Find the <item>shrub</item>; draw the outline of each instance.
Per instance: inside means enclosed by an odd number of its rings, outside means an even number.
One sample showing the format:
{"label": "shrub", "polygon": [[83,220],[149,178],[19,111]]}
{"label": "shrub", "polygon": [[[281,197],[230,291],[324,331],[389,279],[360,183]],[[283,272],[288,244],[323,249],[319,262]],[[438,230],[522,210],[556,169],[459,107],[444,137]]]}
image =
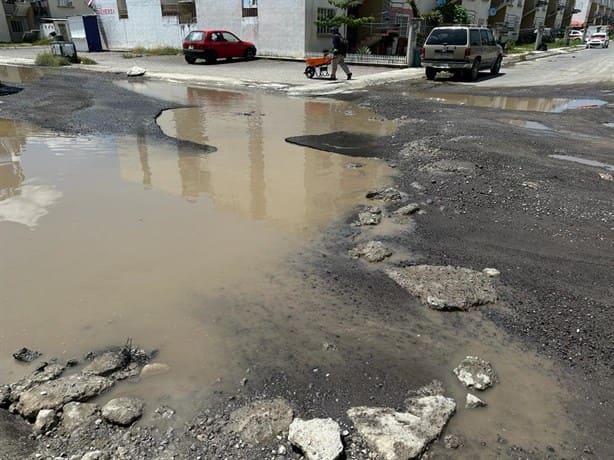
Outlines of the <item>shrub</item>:
{"label": "shrub", "polygon": [[39,53],[36,58],[35,64],[39,66],[47,66],[54,67],[70,65],[69,60],[65,57],[57,57],[50,53]]}
{"label": "shrub", "polygon": [[129,53],[125,53],[130,56],[124,56],[128,58],[133,57],[139,57],[145,55],[152,55],[156,56],[169,55],[177,55],[182,53],[182,50],[180,49],[168,46],[163,47],[152,48],[136,47],[131,49]]}
{"label": "shrub", "polygon": [[362,46],[364,47],[359,48],[356,50],[356,54],[363,55],[371,55],[372,53],[371,49],[367,46]]}

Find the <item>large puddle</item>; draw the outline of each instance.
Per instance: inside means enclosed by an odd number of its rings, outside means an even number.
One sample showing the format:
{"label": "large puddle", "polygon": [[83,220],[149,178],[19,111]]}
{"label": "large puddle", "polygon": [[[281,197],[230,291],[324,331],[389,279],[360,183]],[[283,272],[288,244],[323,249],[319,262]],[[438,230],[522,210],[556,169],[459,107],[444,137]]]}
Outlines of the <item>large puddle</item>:
{"label": "large puddle", "polygon": [[[249,364],[244,350],[265,350],[262,343],[272,343],[278,331],[267,327],[276,317],[286,318],[287,303],[300,289],[288,274],[285,259],[298,251],[328,223],[363,201],[367,190],[388,183],[392,170],[379,160],[361,159],[362,168],[352,168],[355,159],[288,144],[283,138],[298,134],[316,134],[332,127],[365,127],[380,134],[390,133],[396,126],[352,105],[327,101],[309,101],[172,87],[189,101],[203,105],[209,110],[187,109],[166,112],[161,118],[166,132],[218,147],[214,154],[192,143],[147,138],[143,134],[121,137],[66,137],[7,121],[0,122],[0,267],[1,292],[0,363],[2,382],[13,381],[26,370],[12,360],[10,351],[25,346],[43,351],[46,357],[79,358],[92,349],[125,342],[127,338],[149,349],[160,349],[159,359],[173,367],[172,377],[160,376],[147,394],[154,400],[170,393],[185,395],[200,389],[211,390],[218,380],[236,383]],[[240,332],[259,325],[259,335]]]}
{"label": "large puddle", "polygon": [[38,69],[27,67],[3,65],[0,65],[0,82],[18,83],[22,83],[36,80],[40,78],[43,73]]}
{"label": "large puddle", "polygon": [[607,102],[599,99],[578,99],[556,98],[523,97],[511,96],[494,96],[461,94],[437,92],[428,92],[418,93],[404,93],[405,96],[415,97],[448,104],[463,105],[490,108],[494,108],[504,110],[560,113],[569,110],[595,108],[607,104]]}
{"label": "large puddle", "polygon": [[[391,170],[381,161],[360,158],[361,168],[354,167],[356,159],[287,144],[284,137],[342,131],[381,135],[392,133],[395,124],[379,119],[366,110],[348,103],[202,90],[172,85],[124,84],[144,94],[164,94],[168,99],[197,107],[166,111],[157,120],[166,134],[191,142],[151,139],[143,134],[121,137],[66,137],[7,121],[0,122],[0,303],[0,383],[13,381],[31,369],[13,362],[10,352],[24,346],[45,352],[43,359],[81,357],[92,349],[125,343],[127,338],[147,349],[159,349],[157,361],[169,364],[172,372],[142,380],[138,385],[121,385],[102,400],[118,394],[137,394],[153,404],[167,404],[189,414],[215,390],[235,391],[243,379],[268,368],[300,368],[308,380],[316,367],[332,390],[323,396],[331,406],[350,405],[347,388],[355,387],[372,396],[362,403],[377,405],[386,398],[387,383],[371,381],[370,372],[406,382],[409,390],[438,377],[460,405],[449,429],[467,437],[463,454],[471,458],[494,458],[499,434],[510,443],[534,446],[562,445],[573,427],[568,423],[562,402],[567,398],[546,362],[526,352],[491,327],[478,312],[448,315],[410,306],[406,311],[389,311],[385,304],[357,310],[354,299],[334,294],[334,280],[322,288],[300,274],[300,253],[322,228],[363,201],[366,190],[388,183]],[[493,362],[501,382],[482,396],[490,405],[482,410],[464,410],[465,391],[450,372],[465,355],[478,355]],[[218,148],[210,154],[198,142]],[[335,352],[322,346],[334,342]]]}

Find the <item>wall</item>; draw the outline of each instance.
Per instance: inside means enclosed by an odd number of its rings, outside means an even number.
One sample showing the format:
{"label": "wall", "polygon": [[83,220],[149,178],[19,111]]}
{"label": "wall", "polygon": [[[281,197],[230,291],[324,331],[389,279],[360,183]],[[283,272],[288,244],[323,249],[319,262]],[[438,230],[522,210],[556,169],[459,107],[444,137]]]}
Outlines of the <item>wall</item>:
{"label": "wall", "polygon": [[0,0],[0,42],[11,42],[11,37],[9,31],[8,24],[3,4]]}
{"label": "wall", "polygon": [[48,5],[49,13],[51,18],[66,18],[72,16],[90,15],[94,13],[93,9],[88,6],[86,0],[72,0],[72,6],[68,7],[61,7],[57,5],[57,0],[48,0]]}
{"label": "wall", "polygon": [[[193,25],[179,25],[176,17],[162,17],[161,13],[160,0],[127,0],[128,19],[119,19],[116,0],[96,0],[96,13],[98,14],[109,49],[128,49],[139,46],[150,48],[164,46],[181,47],[182,40],[193,27]],[[197,15],[199,14],[198,5],[197,6]]]}
{"label": "wall", "polygon": [[[197,0],[198,28],[221,28],[230,30],[236,34],[242,39],[254,42],[258,50],[258,55],[265,56],[304,57],[305,41],[303,32],[305,25],[305,0],[260,0],[257,17],[242,17],[242,0],[227,0],[223,2],[216,0]],[[201,15],[200,11],[205,11]]]}
{"label": "wall", "polygon": [[[332,38],[331,34],[318,34],[315,23],[317,19],[317,8],[332,8],[330,4],[325,0],[307,0],[305,7],[304,22],[305,52],[320,53],[325,49],[331,49],[332,45]],[[348,32],[342,30],[342,32],[345,36]]]}
{"label": "wall", "polygon": [[293,57],[304,57],[305,37],[303,33],[305,26],[305,0],[290,0],[262,1],[263,5],[259,5],[257,17],[242,18],[242,0],[196,0],[197,24],[179,25],[174,17],[161,17],[160,0],[127,0],[128,19],[118,19],[116,0],[96,0],[96,9],[106,36],[109,49],[129,49],[137,46],[150,47],[169,46],[180,47],[183,39],[191,30],[198,29],[218,28],[232,31],[242,39],[255,42],[259,55]]}

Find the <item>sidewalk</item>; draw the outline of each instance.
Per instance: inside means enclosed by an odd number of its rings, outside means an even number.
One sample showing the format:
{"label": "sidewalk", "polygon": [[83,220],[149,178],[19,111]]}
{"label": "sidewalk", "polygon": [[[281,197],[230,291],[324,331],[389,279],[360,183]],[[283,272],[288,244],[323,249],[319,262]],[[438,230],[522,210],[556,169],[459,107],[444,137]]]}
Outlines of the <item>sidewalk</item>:
{"label": "sidewalk", "polygon": [[[130,54],[122,52],[99,52],[97,53],[79,53],[80,56],[94,60],[97,65],[71,65],[77,68],[89,71],[105,72],[125,75],[133,66],[145,69],[145,77],[202,86],[232,88],[258,88],[282,91],[292,95],[327,95],[360,89],[375,85],[424,78],[424,68],[387,68],[379,66],[350,65],[353,75],[352,80],[344,80],[344,73],[339,70],[337,81],[315,78],[310,80],[304,75],[305,65],[302,61],[275,60],[262,58],[251,61],[236,60],[231,62],[221,61],[214,65],[208,65],[199,61],[194,65],[187,64],[181,55],[171,56],[146,56],[131,58],[125,58]],[[49,46],[29,47],[0,48],[0,64],[32,66],[38,53],[49,52]],[[505,57],[503,66],[517,62],[570,52],[569,48],[543,52],[539,51]]]}

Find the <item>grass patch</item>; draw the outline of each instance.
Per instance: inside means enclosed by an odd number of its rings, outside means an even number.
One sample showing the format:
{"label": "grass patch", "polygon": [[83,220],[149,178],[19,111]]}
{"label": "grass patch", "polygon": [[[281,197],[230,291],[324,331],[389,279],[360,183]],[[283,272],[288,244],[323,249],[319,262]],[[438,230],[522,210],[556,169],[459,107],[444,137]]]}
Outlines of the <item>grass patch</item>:
{"label": "grass patch", "polygon": [[50,38],[44,38],[42,39],[37,40],[31,44],[33,45],[31,46],[37,46],[50,45],[52,41]]}
{"label": "grass patch", "polygon": [[136,47],[130,50],[130,52],[125,54],[130,54],[134,57],[147,56],[156,56],[173,55],[177,55],[182,53],[182,49],[167,46],[166,47],[148,48],[140,47]]}
{"label": "grass patch", "polygon": [[509,54],[516,54],[525,53],[530,51],[534,51],[535,47],[534,43],[522,44],[517,44],[511,40],[506,43],[506,52]]}
{"label": "grass patch", "polygon": [[70,65],[69,60],[65,57],[57,57],[50,53],[39,53],[36,58],[35,63],[36,65],[41,66],[57,67],[62,66]]}
{"label": "grass patch", "polygon": [[95,65],[98,63],[94,60],[86,57],[80,57],[79,60],[80,60],[80,64],[87,65]]}
{"label": "grass patch", "polygon": [[29,47],[33,45],[30,43],[0,43],[0,48],[9,47]]}
{"label": "grass patch", "polygon": [[41,46],[48,45],[51,43],[51,39],[47,38],[43,39],[41,39],[34,42],[22,42],[16,43],[8,42],[0,43],[0,48],[9,47],[24,47]]}

